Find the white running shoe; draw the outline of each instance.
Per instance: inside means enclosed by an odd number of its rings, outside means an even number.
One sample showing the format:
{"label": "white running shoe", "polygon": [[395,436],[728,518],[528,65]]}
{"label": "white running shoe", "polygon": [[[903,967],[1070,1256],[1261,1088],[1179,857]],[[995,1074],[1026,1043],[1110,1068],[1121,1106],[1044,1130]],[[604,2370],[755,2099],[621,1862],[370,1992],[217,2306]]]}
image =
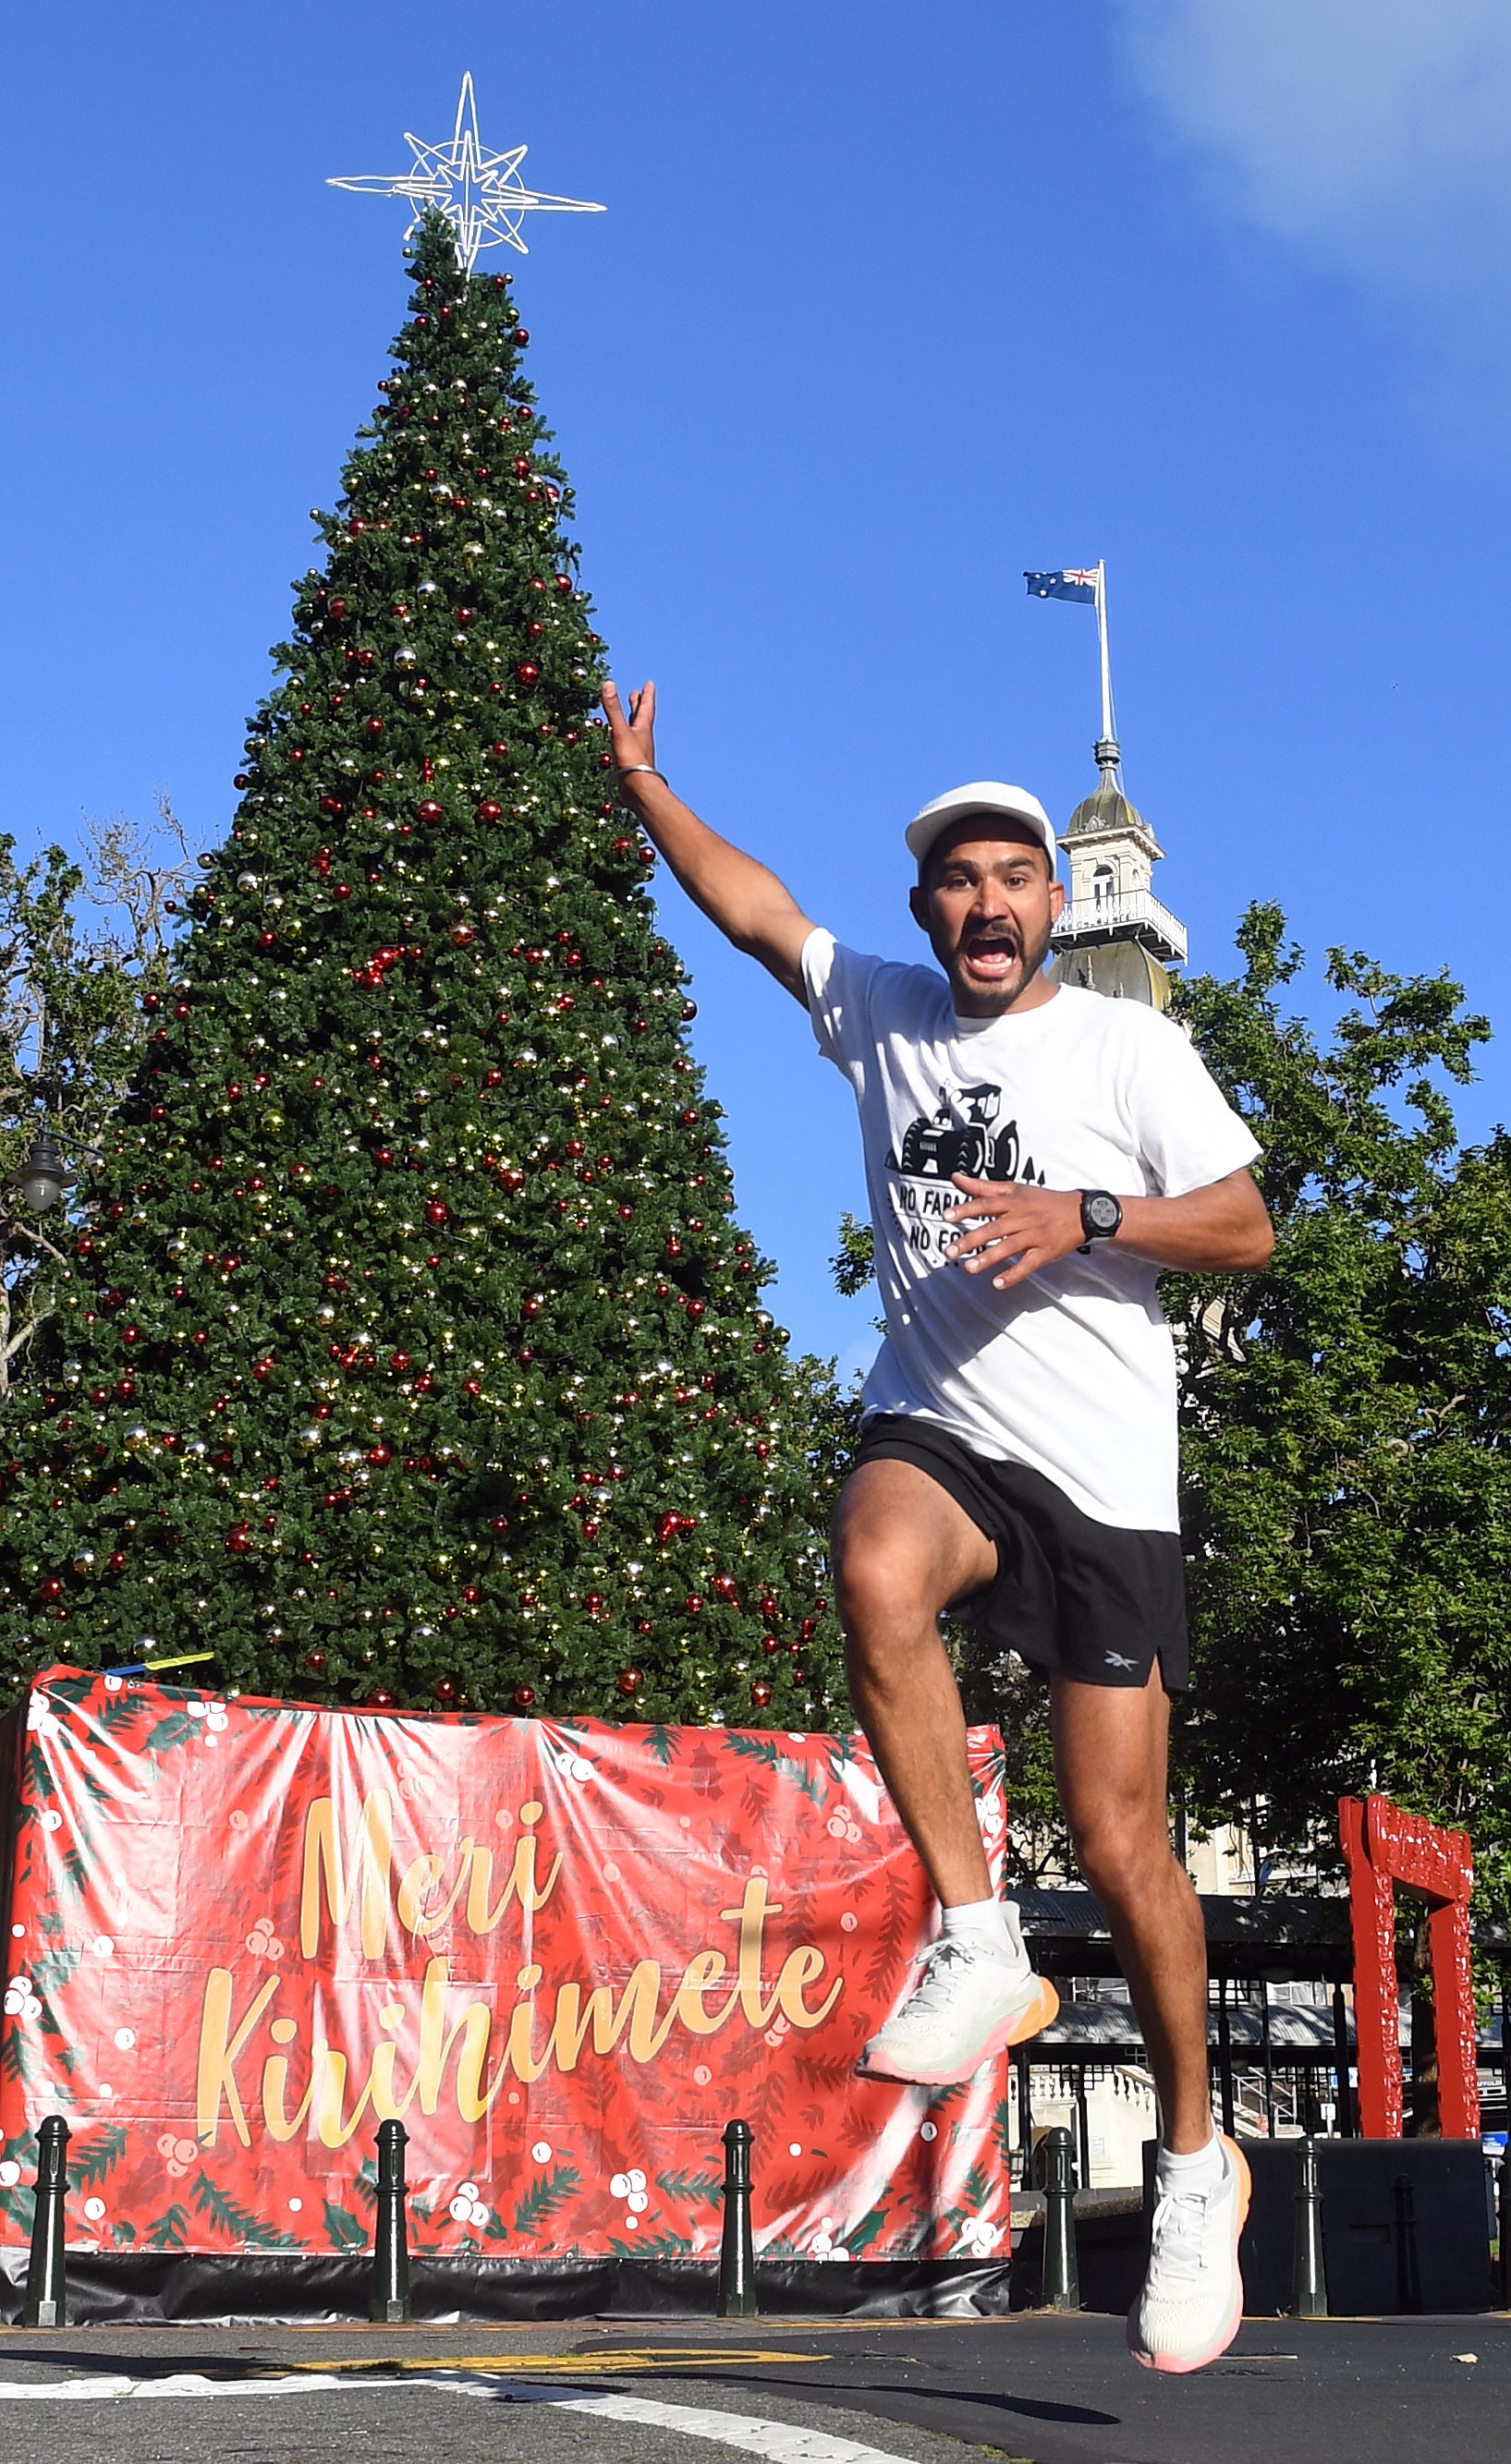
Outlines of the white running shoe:
{"label": "white running shoe", "polygon": [[980,2063],[1045,2028],[1058,2013],[1058,1996],[1052,1984],[967,1936],[940,1936],[914,1962],[924,1973],[907,1999],[865,2047],[857,2066],[862,2075],[933,2086],[951,2084],[968,2079]]}
{"label": "white running shoe", "polygon": [[1220,2137],[1223,2165],[1221,2181],[1212,2189],[1159,2193],[1155,2209],[1149,2259],[1144,2284],[1128,2317],[1128,2347],[1139,2364],[1164,2374],[1188,2374],[1208,2365],[1230,2346],[1242,2321],[1243,2289],[1238,2261],[1238,2244],[1250,2205],[1250,2168],[1233,2141]]}

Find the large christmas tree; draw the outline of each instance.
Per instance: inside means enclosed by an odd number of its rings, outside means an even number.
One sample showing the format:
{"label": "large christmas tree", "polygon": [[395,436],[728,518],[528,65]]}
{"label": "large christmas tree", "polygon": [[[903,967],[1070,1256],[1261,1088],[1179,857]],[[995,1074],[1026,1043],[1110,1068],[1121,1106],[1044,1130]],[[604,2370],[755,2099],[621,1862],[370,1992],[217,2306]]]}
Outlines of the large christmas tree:
{"label": "large christmas tree", "polygon": [[149,1036],[147,1064],[116,1129],[105,1198],[78,1234],[44,1417],[11,1437],[1,1566],[4,1654],[15,1676],[60,1656],[97,1664],[211,1647],[220,1685],[337,1700],[813,1726],[839,1698],[836,1634],[821,1595],[824,1473],[812,1458],[814,1384],[760,1305],[768,1268],[739,1226],[719,1114],[689,1051],[684,970],[654,921],[645,847],[617,799],[604,734],[591,722],[603,656],[565,529],[570,501],[528,383],[509,277],[463,273],[446,221],[430,216],[415,238],[413,309],[323,532],[327,559],[297,587],[294,634],[250,732],[230,842],[211,857]]}

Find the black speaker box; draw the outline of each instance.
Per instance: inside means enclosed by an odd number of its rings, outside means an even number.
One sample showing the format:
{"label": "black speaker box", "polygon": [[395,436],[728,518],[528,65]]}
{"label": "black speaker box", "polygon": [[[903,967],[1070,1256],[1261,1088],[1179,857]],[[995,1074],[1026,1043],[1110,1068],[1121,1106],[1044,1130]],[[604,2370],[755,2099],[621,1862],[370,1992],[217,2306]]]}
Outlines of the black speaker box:
{"label": "black speaker box", "polygon": [[[1322,2140],[1316,2142],[1329,2313],[1337,2318],[1479,2311],[1493,2307],[1490,2248],[1492,2220],[1486,2164],[1478,2143],[1461,2141]],[[1284,2316],[1290,2311],[1300,2167],[1297,2140],[1241,2142],[1253,2177],[1253,2201],[1240,2247],[1247,2316]],[[1144,2146],[1145,2229],[1152,2211],[1154,2142]]]}

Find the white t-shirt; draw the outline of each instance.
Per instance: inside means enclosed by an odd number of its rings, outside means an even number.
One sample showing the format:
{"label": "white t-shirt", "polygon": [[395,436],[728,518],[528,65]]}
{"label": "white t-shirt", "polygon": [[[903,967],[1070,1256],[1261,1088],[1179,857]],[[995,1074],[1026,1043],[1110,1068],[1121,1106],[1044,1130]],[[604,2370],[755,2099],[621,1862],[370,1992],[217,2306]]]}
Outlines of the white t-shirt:
{"label": "white t-shirt", "polygon": [[863,1415],[907,1414],[942,1424],[980,1456],[1026,1463],[1050,1479],[1090,1518],[1127,1529],[1178,1530],[1175,1356],[1171,1335],[1157,1303],[1158,1267],[1101,1243],[1001,1291],[943,1255],[956,1232],[945,1213],[961,1200],[952,1174],[1028,1181],[1055,1190],[1105,1189],[1121,1196],[1182,1196],[1251,1163],[1261,1151],[1182,1032],[1154,1009],[1062,985],[1043,1006],[982,1020],[958,1017],[942,974],[855,953],[816,929],[801,957],[818,1046],[852,1083],[859,1111],[887,1337],[863,1389]]}

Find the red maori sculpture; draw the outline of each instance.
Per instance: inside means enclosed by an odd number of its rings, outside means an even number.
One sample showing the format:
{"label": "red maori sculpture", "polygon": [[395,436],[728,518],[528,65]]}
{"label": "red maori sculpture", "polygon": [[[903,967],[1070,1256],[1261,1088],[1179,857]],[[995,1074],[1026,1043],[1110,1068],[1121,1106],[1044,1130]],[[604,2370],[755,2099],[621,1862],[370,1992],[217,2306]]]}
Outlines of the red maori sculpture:
{"label": "red maori sculpture", "polygon": [[1398,1885],[1430,1903],[1429,1940],[1433,1985],[1442,2136],[1478,2141],[1480,2125],[1469,1917],[1473,1871],[1471,1837],[1403,1812],[1383,1796],[1339,1799],[1340,1833],[1348,1874],[1355,1969],[1354,1991],[1361,2134],[1367,2138],[1402,2136],[1403,2086],[1399,2046],[1399,1991],[1394,1949],[1394,1892]]}

